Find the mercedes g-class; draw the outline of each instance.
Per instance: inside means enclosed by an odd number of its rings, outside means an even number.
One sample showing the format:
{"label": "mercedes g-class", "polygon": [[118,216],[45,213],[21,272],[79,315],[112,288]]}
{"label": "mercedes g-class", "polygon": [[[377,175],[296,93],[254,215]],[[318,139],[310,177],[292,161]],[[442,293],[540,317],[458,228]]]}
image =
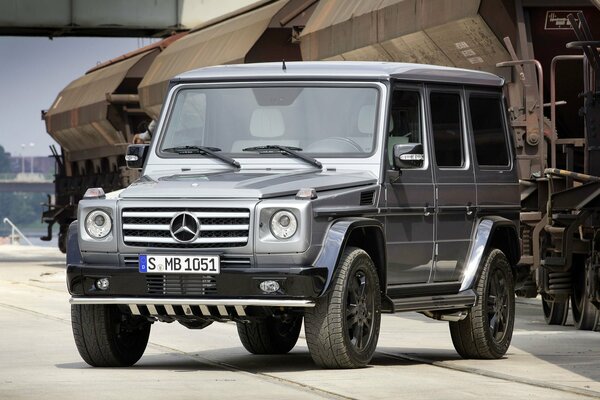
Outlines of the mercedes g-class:
{"label": "mercedes g-class", "polygon": [[142,169],[142,177],[124,190],[105,194],[101,188],[90,188],[79,205],[78,218],[68,230],[67,282],[71,296],[73,333],[79,353],[92,366],[125,366],[135,364],[145,351],[152,323],[175,321],[191,329],[203,329],[213,322],[235,321],[242,345],[252,354],[288,353],[296,344],[303,320],[307,345],[315,364],[329,368],[354,368],[368,365],[376,349],[382,313],[414,311],[449,323],[452,342],[461,357],[497,359],[505,354],[511,341],[514,319],[514,267],[518,261],[519,190],[515,158],[502,91],[503,79],[490,73],[416,64],[365,62],[286,62],[211,67],[185,73],[173,79],[151,144],[130,146],[126,159],[129,167]]}

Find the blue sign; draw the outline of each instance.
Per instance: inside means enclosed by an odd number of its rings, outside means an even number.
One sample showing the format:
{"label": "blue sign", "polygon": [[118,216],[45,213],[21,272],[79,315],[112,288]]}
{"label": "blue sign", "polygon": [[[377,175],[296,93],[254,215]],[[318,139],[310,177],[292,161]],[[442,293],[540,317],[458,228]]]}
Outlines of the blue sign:
{"label": "blue sign", "polygon": [[145,255],[139,255],[139,272],[144,273],[148,272],[147,271],[147,256]]}

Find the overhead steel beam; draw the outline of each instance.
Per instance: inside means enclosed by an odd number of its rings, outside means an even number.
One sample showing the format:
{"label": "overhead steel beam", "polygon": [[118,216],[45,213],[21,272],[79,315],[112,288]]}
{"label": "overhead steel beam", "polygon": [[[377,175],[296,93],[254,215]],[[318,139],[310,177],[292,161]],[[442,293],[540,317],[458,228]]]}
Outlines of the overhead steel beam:
{"label": "overhead steel beam", "polygon": [[0,35],[21,36],[43,36],[52,37],[75,36],[128,37],[161,37],[169,35],[177,31],[188,30],[206,21],[256,2],[258,0],[237,0],[233,1],[211,0],[198,1],[193,0],[53,0],[1,0],[0,5]]}

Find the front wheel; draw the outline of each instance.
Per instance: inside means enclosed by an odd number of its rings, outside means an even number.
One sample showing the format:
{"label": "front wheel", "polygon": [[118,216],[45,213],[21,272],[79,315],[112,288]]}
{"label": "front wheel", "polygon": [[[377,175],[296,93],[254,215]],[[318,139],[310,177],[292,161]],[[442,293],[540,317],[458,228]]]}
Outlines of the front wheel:
{"label": "front wheel", "polygon": [[126,367],[135,364],[143,354],[147,345],[151,324],[144,317],[135,317],[124,313],[115,305],[93,305],[71,305],[71,312],[72,327],[74,338],[78,351],[85,362],[92,366],[99,367]]}
{"label": "front wheel", "polygon": [[515,316],[514,280],[510,266],[506,257],[500,249],[492,249],[487,255],[482,272],[475,289],[478,294],[476,303],[472,308],[469,314],[464,320],[456,322],[450,322],[450,330],[453,343],[456,350],[463,358],[488,359],[494,359],[501,358],[509,348],[513,331]]}
{"label": "front wheel", "polygon": [[298,339],[302,323],[302,315],[290,315],[279,318],[269,317],[260,321],[244,322],[237,322],[237,329],[239,338],[246,350],[253,354],[285,354],[292,350]]}
{"label": "front wheel", "polygon": [[370,256],[362,249],[350,247],[343,252],[328,293],[317,300],[315,307],[305,310],[305,330],[307,343],[311,356],[316,364],[325,368],[358,368],[366,366],[371,360],[377,344],[381,318],[381,295],[378,275]]}

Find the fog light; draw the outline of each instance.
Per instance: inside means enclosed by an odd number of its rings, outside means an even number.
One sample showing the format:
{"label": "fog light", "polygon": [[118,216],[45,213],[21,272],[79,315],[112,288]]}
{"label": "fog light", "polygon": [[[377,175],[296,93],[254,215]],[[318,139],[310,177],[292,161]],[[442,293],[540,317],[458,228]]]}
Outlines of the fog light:
{"label": "fog light", "polygon": [[107,278],[101,278],[96,281],[96,288],[103,291],[108,290],[109,286],[109,279]]}
{"label": "fog light", "polygon": [[272,293],[277,292],[280,288],[279,282],[271,280],[268,280],[266,281],[261,282],[259,286],[262,291],[266,293]]}

